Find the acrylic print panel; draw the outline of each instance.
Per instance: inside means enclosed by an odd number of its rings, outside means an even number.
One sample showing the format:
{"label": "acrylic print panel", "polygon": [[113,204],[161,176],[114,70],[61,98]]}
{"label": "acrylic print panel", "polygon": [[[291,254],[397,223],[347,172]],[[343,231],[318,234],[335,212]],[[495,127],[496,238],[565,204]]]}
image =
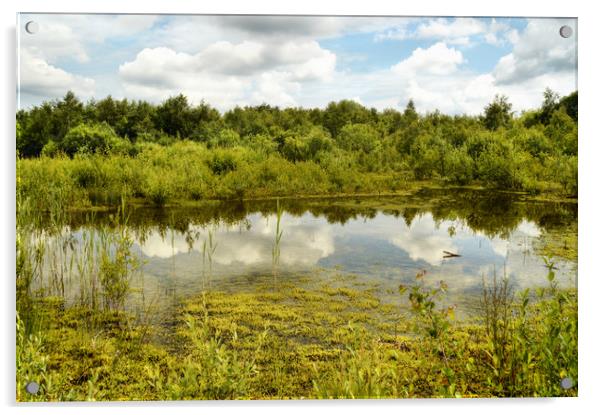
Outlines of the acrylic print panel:
{"label": "acrylic print panel", "polygon": [[17,348],[16,401],[290,399],[313,398],[543,397],[577,395],[577,20],[573,18],[492,18],[182,15],[22,14],[18,16],[17,201]]}

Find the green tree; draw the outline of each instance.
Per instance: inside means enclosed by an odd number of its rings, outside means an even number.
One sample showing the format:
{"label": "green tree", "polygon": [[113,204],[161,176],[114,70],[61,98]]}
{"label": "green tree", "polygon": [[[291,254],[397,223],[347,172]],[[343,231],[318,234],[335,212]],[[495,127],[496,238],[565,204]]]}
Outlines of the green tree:
{"label": "green tree", "polygon": [[184,95],[180,94],[177,96],[171,97],[157,107],[155,115],[155,124],[157,128],[169,135],[184,138],[188,137],[194,128],[190,115],[191,109],[187,99]]}
{"label": "green tree", "polygon": [[111,149],[119,147],[123,145],[122,140],[118,138],[113,129],[107,123],[101,124],[81,124],[71,129],[58,144],[58,149],[72,158],[76,153],[91,154],[95,153],[104,154],[109,153]]}
{"label": "green tree", "polygon": [[54,109],[52,103],[46,102],[38,106],[34,107],[28,111],[20,110],[17,114],[17,122],[21,129],[20,135],[17,137],[16,148],[20,155],[24,157],[29,157],[38,156],[46,143],[50,140],[56,138],[56,124],[53,115]]}
{"label": "green tree", "polygon": [[369,153],[375,150],[379,143],[380,138],[377,130],[369,124],[346,124],[341,130],[339,134],[336,138],[337,144],[343,149],[351,151],[360,151],[365,153]]}
{"label": "green tree", "polygon": [[565,107],[561,107],[552,113],[548,124],[545,129],[545,133],[550,139],[555,147],[562,153],[570,155],[577,155],[578,148],[577,127],[574,121],[566,112]]}
{"label": "green tree", "polygon": [[411,124],[412,122],[417,121],[419,117],[417,111],[416,112],[414,101],[410,99],[404,111],[403,115],[407,124]]}
{"label": "green tree", "polygon": [[330,132],[331,136],[336,138],[346,124],[365,124],[373,122],[377,122],[373,113],[357,102],[350,100],[343,100],[337,103],[331,102],[323,112],[323,126]]}
{"label": "green tree", "polygon": [[549,121],[552,114],[558,107],[560,98],[559,94],[555,92],[549,88],[546,88],[543,94],[544,99],[540,111],[540,122],[543,124],[547,124]]}
{"label": "green tree", "polygon": [[508,97],[503,95],[496,95],[493,101],[485,107],[483,122],[486,128],[492,131],[496,130],[501,127],[507,127],[512,119],[512,105],[509,101]]}
{"label": "green tree", "polygon": [[308,128],[301,128],[296,131],[290,131],[284,140],[280,150],[284,157],[292,161],[304,161],[316,159],[318,153],[329,151],[333,148],[333,141],[330,137],[327,131],[320,127],[313,126]]}
{"label": "green tree", "polygon": [[84,105],[75,95],[72,91],[68,91],[61,101],[57,102],[53,114],[56,121],[57,130],[55,137],[55,141],[60,141],[66,134],[72,128],[83,122]]}
{"label": "green tree", "polygon": [[560,99],[559,106],[564,107],[568,115],[576,122],[578,121],[578,92],[576,91]]}

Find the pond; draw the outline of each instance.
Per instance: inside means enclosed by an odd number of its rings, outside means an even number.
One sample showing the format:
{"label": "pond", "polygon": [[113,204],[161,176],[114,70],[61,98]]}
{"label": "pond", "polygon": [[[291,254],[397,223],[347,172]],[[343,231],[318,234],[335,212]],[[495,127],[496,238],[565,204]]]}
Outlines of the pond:
{"label": "pond", "polygon": [[[384,301],[395,300],[399,284],[412,284],[418,272],[425,272],[428,284],[444,281],[448,285],[447,302],[457,304],[464,313],[479,295],[484,281],[506,276],[516,290],[547,285],[549,268],[540,251],[544,234],[551,231],[574,231],[577,218],[577,203],[558,203],[531,201],[518,194],[472,190],[424,190],[404,196],[384,197],[359,197],[297,200],[293,199],[229,202],[210,202],[187,208],[137,208],[129,210],[127,226],[132,236],[132,250],[140,259],[140,270],[131,281],[132,291],[149,302],[164,304],[207,290],[243,291],[256,284],[276,284],[280,281],[327,281],[373,289]],[[109,227],[113,217],[112,213],[84,214],[72,214],[61,235],[62,241],[69,240],[75,249],[99,229]],[[553,257],[553,269],[561,285],[577,285],[576,263]],[[78,287],[68,284],[67,297],[78,295]]]}

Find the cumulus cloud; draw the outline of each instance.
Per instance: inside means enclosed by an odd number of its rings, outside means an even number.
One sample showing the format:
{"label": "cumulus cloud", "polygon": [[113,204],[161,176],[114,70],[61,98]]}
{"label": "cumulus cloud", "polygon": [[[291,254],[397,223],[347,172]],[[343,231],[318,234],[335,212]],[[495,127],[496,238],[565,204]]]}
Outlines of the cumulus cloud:
{"label": "cumulus cloud", "polygon": [[90,58],[77,34],[71,27],[65,25],[42,21],[38,23],[39,25],[39,33],[32,35],[26,33],[23,24],[21,29],[22,33],[20,39],[20,48],[47,61],[55,61],[60,58],[65,57],[69,57],[79,62],[88,62]]}
{"label": "cumulus cloud", "polygon": [[436,75],[448,75],[456,71],[457,67],[463,62],[463,57],[461,52],[453,48],[448,48],[444,43],[440,42],[435,44],[427,49],[418,48],[413,51],[410,57],[398,63],[391,68],[393,72],[401,75],[414,76],[420,73],[424,73]]}
{"label": "cumulus cloud", "polygon": [[63,70],[50,64],[40,57],[36,56],[27,50],[22,50],[19,63],[20,67],[19,88],[20,93],[25,94],[42,97],[59,97],[65,94],[69,89],[81,97],[89,97],[93,95],[95,87],[95,81],[92,79],[76,75]]}
{"label": "cumulus cloud", "polygon": [[493,72],[497,84],[506,85],[525,81],[546,74],[568,72],[572,74],[576,71],[577,57],[577,46],[574,38],[562,38],[559,34],[559,29],[563,24],[568,24],[575,28],[575,21],[567,19],[531,19],[525,29],[520,35],[514,34],[514,45],[513,52],[501,58]]}
{"label": "cumulus cloud", "polygon": [[[127,15],[89,15],[21,14],[19,18],[19,87],[21,103],[30,104],[63,96],[69,89],[83,99],[94,96],[97,84],[93,77],[77,75],[72,68],[74,63],[78,66],[96,64],[95,49],[109,38],[132,37],[150,28],[158,18],[157,16]],[[34,20],[39,26],[37,34],[28,34],[25,29],[25,22]],[[108,73],[101,78],[107,78]],[[108,84],[112,83],[110,78]]]}
{"label": "cumulus cloud", "polygon": [[25,30],[25,24],[20,24],[20,48],[51,63],[55,63],[61,59],[73,59],[78,62],[85,63],[90,61],[89,45],[101,43],[110,38],[128,36],[133,36],[150,28],[158,18],[157,16],[141,15],[65,15],[35,14],[21,16],[21,22],[25,22],[31,19],[38,23],[39,29],[35,35],[28,34]]}
{"label": "cumulus cloud", "polygon": [[120,65],[119,73],[126,91],[138,97],[154,100],[161,100],[178,93],[185,92],[194,102],[204,99],[221,108],[232,106],[248,98],[257,103],[266,102],[279,105],[295,105],[294,95],[299,91],[303,82],[326,81],[332,79],[336,64],[336,55],[326,49],[322,49],[316,41],[287,42],[275,45],[271,45],[255,41],[246,41],[236,44],[226,41],[218,41],[194,54],[179,52],[165,47],[147,48],[138,53],[134,60]]}
{"label": "cumulus cloud", "polygon": [[[576,88],[576,38],[563,39],[557,34],[560,24],[572,24],[576,30],[576,21],[564,19],[531,19],[524,30],[506,19],[446,18],[426,19],[349,17],[247,16],[23,15],[21,20],[32,18],[40,24],[40,32],[32,37],[22,30],[20,38],[22,91],[30,91],[36,102],[64,94],[68,88],[87,98],[96,90],[98,94],[159,101],[182,92],[194,102],[204,100],[224,111],[236,105],[253,105],[265,102],[273,105],[323,107],[333,100],[352,99],[377,109],[392,108],[402,109],[411,97],[420,112],[439,110],[448,113],[479,114],[495,94],[508,94],[516,112],[540,105],[542,92],[547,86],[564,95]],[[353,50],[355,35],[366,35],[371,39],[412,39],[421,41],[421,46],[409,51],[400,49],[397,63],[385,68],[383,57],[366,52],[363,45]],[[484,43],[513,50],[493,65],[495,69],[485,73],[475,70],[475,62],[466,47]],[[119,39],[120,48],[111,47],[108,39]],[[321,42],[328,37],[337,41],[328,43]],[[79,69],[85,70],[86,76],[76,74]]]}
{"label": "cumulus cloud", "polygon": [[418,38],[424,38],[447,39],[449,43],[455,43],[464,44],[468,42],[469,37],[485,32],[488,26],[482,21],[471,18],[456,18],[450,22],[446,19],[436,19],[420,25],[415,33]]}
{"label": "cumulus cloud", "polygon": [[233,43],[239,43],[250,39],[264,43],[275,44],[290,41],[302,41],[332,38],[351,33],[373,33],[389,29],[404,27],[415,19],[408,18],[364,17],[300,16],[180,16],[169,18],[160,25],[147,37],[146,41],[153,46],[166,46],[181,51],[194,53],[217,41],[227,39]]}
{"label": "cumulus cloud", "polygon": [[[558,28],[567,21],[552,21],[540,19],[530,20],[524,32],[519,35],[516,29],[506,30],[506,25],[493,20],[486,25],[480,21],[457,19],[463,21],[463,25],[450,23],[446,20],[439,20],[419,26],[415,36],[434,36],[456,38],[478,32],[479,27],[486,27],[490,35],[489,42],[493,44],[501,42],[502,37],[515,45],[512,53],[500,59],[494,71],[487,73],[477,73],[470,70],[470,63],[456,47],[440,41],[427,48],[416,48],[409,57],[392,66],[389,70],[368,74],[343,74],[337,83],[343,89],[355,88],[349,96],[358,97],[367,105],[382,109],[388,107],[402,109],[409,98],[413,99],[419,111],[424,112],[437,109],[446,113],[465,113],[475,115],[480,113],[497,93],[509,96],[514,110],[519,111],[537,107],[541,104],[543,90],[548,86],[562,95],[570,93],[576,88],[576,77],[574,55],[575,41],[565,42],[558,34]],[[572,53],[573,59],[566,58]]]}
{"label": "cumulus cloud", "polygon": [[486,19],[466,18],[456,18],[452,19],[444,18],[436,18],[434,19],[429,19],[419,24],[414,30],[410,30],[406,25],[383,30],[375,36],[376,40],[391,39],[403,40],[410,39],[430,39],[444,42],[448,44],[463,46],[469,46],[475,43],[477,38],[491,44],[498,45],[502,43],[506,40],[505,34],[512,30],[507,24],[501,23],[493,18],[488,21]]}

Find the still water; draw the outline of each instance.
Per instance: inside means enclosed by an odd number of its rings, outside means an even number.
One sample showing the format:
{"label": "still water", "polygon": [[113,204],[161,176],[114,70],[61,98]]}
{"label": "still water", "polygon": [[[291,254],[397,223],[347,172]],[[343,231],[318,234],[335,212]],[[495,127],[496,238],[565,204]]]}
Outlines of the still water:
{"label": "still water", "polygon": [[[133,243],[132,248],[141,260],[141,270],[131,283],[136,291],[156,300],[192,295],[206,289],[243,290],[254,284],[277,280],[293,281],[297,278],[336,279],[337,283],[367,284],[382,294],[395,292],[400,284],[411,284],[418,272],[426,271],[427,281],[433,283],[444,280],[450,289],[448,295],[451,302],[478,296],[484,280],[506,275],[516,290],[547,285],[548,269],[538,250],[546,231],[571,228],[577,221],[577,203],[528,202],[516,195],[478,191],[430,191],[400,197],[326,199],[215,203],[193,208],[136,209],[129,212]],[[75,217],[67,228],[74,240],[110,218],[105,214],[91,218]],[[576,264],[556,258],[554,264],[556,275],[562,285],[576,284]],[[446,258],[446,252],[459,255]]]}

